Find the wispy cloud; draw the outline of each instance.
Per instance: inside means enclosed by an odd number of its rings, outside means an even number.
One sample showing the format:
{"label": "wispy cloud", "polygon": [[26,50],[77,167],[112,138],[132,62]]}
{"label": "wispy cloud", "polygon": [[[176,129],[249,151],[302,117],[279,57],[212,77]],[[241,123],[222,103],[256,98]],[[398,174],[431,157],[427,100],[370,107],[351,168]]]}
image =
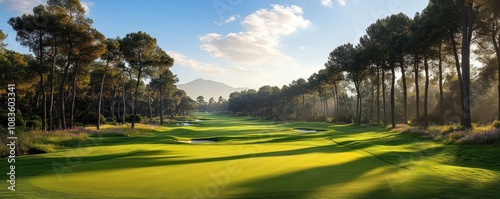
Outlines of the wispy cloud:
{"label": "wispy cloud", "polygon": [[339,4],[343,6],[346,5],[347,0],[338,0]]}
{"label": "wispy cloud", "polygon": [[213,56],[225,59],[229,61],[241,63],[252,63],[257,64],[272,61],[288,61],[292,59],[278,50],[282,37],[293,33],[300,29],[305,29],[312,23],[303,17],[303,11],[301,7],[293,5],[291,6],[271,5],[272,9],[261,9],[247,16],[241,23],[245,28],[246,32],[231,33],[224,35],[216,33],[209,33],[199,38],[202,44],[200,48]]}
{"label": "wispy cloud", "polygon": [[321,5],[327,7],[332,7],[333,5],[332,1],[330,0],[321,0]]}
{"label": "wispy cloud", "polygon": [[88,16],[90,9],[94,4],[93,2],[81,1],[81,4],[85,11]]}
{"label": "wispy cloud", "polygon": [[231,16],[223,21],[224,22],[214,22],[218,25],[222,25],[230,23],[236,21],[236,19],[240,17],[240,15],[235,15]]}
{"label": "wispy cloud", "polygon": [[[41,4],[46,5],[46,0],[0,0],[0,6],[6,8],[7,8],[7,10],[13,11],[20,15],[25,14],[29,14],[33,12],[33,8]],[[90,9],[93,5],[93,2],[81,1],[82,6],[87,14],[89,13]]]}
{"label": "wispy cloud", "polygon": [[216,75],[222,75],[226,74],[226,70],[214,64],[210,64],[202,63],[198,61],[191,59],[190,60],[187,56],[171,51],[166,52],[172,57],[174,58],[176,64],[178,64],[192,69],[195,71],[202,73]]}
{"label": "wispy cloud", "polygon": [[47,2],[44,0],[0,0],[0,3],[1,7],[7,8],[7,10],[13,11],[19,14],[25,14],[32,13],[33,8],[41,4],[45,4]]}

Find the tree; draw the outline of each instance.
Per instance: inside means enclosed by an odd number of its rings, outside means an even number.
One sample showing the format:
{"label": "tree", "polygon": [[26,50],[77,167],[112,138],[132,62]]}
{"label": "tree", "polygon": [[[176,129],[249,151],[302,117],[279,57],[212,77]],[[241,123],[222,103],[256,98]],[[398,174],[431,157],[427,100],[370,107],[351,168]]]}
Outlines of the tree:
{"label": "tree", "polygon": [[[75,107],[77,84],[77,76],[79,72],[78,69],[84,70],[88,70],[87,66],[102,55],[106,49],[106,43],[104,35],[95,29],[89,29],[83,32],[80,32],[80,35],[75,39],[77,44],[75,57],[73,71],[72,99],[71,103],[70,122],[70,127],[74,127]],[[99,119],[100,115],[97,114]]]}
{"label": "tree", "polygon": [[142,79],[149,76],[147,71],[154,71],[155,68],[160,61],[158,59],[159,57],[155,55],[155,50],[158,50],[157,43],[156,39],[150,36],[149,34],[140,31],[136,33],[129,33],[121,40],[120,45],[120,49],[122,52],[129,65],[134,71],[137,77],[136,80],[135,90],[132,105],[132,114],[133,116],[131,128],[134,129],[135,125],[135,119],[137,115],[137,104],[139,92],[139,86]]}
{"label": "tree", "polygon": [[498,111],[497,116],[500,120],[500,1],[494,0],[484,0],[479,2],[480,4],[480,33],[485,39],[490,41],[489,42],[492,46],[495,52],[497,64],[497,74],[498,106]]}
{"label": "tree", "polygon": [[3,32],[0,28],[0,53],[4,53],[5,47],[7,46],[4,42],[4,41],[7,37],[7,35],[3,33]]}
{"label": "tree", "polygon": [[16,40],[21,43],[21,45],[28,47],[33,52],[34,52],[39,63],[39,68],[38,73],[40,80],[40,91],[42,95],[42,115],[41,113],[42,121],[42,131],[47,130],[47,109],[46,94],[44,84],[44,74],[46,70],[43,62],[45,58],[46,48],[46,44],[47,24],[49,24],[49,17],[46,8],[42,5],[33,8],[33,14],[26,15],[26,14],[20,17],[11,18],[8,22],[17,33]]}
{"label": "tree", "polygon": [[159,98],[160,108],[160,123],[163,124],[164,112],[164,92],[167,91],[168,93],[172,93],[176,88],[175,85],[179,80],[176,75],[173,74],[170,70],[166,70],[166,71],[162,73],[156,78],[152,79],[151,83],[152,87],[158,89],[160,100]]}
{"label": "tree", "polygon": [[462,39],[462,52],[461,50],[462,58],[462,76],[464,96],[462,97],[463,105],[462,110],[464,119],[463,120],[463,126],[468,129],[472,128],[471,120],[470,103],[471,99],[470,88],[470,49],[472,40],[474,20],[475,14],[473,8],[474,4],[474,0],[458,0],[458,4],[460,9],[461,15]]}
{"label": "tree", "polygon": [[[98,115],[102,114],[101,113],[101,105],[104,86],[104,82],[105,80],[106,74],[110,66],[110,64],[114,64],[114,62],[117,62],[120,58],[120,52],[119,43],[118,39],[114,39],[108,38],[105,43],[106,45],[106,51],[101,56],[101,60],[104,60],[106,63],[102,77],[99,91],[98,104]],[[97,129],[101,128],[100,127],[101,121],[101,117],[96,117],[98,118],[97,125]]]}

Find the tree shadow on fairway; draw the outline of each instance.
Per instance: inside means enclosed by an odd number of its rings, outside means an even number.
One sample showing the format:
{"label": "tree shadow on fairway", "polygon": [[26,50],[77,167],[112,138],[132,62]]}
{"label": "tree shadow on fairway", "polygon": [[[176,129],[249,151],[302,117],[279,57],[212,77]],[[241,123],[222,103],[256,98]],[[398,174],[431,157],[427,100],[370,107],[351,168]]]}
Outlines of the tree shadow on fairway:
{"label": "tree shadow on fairway", "polygon": [[[161,157],[149,157],[150,160],[156,159],[179,158],[183,156],[172,156],[174,155],[166,156],[165,154],[170,152],[163,150],[136,150],[138,151],[133,151],[121,153],[114,153],[102,155],[92,156],[90,152],[88,156],[67,156],[57,157],[35,156],[27,157],[20,159],[16,162],[16,168],[19,176],[32,176],[44,173],[48,174],[60,171],[80,171],[84,168],[86,163],[112,161],[116,159],[133,156],[147,156],[164,155]],[[4,172],[5,167],[0,168],[0,172]],[[82,155],[86,153],[86,151],[82,151]],[[112,169],[115,167],[111,167],[107,169]],[[36,164],[36,167],[32,166]]]}
{"label": "tree shadow on fairway", "polygon": [[[234,186],[247,191],[245,193],[234,197],[249,198],[334,198],[351,196],[350,197],[357,195],[357,191],[377,187],[385,191],[390,191],[390,187],[385,182],[385,174],[396,171],[399,168],[382,163],[369,156],[339,164],[306,169],[279,175],[258,179],[240,184]],[[325,189],[329,189],[328,194],[316,195],[319,190],[325,191]],[[358,182],[362,183],[358,185],[349,185],[349,183],[356,183]],[[344,185],[353,189],[347,190],[343,187]],[[380,167],[381,171],[377,171]]]}
{"label": "tree shadow on fairway", "polygon": [[457,198],[497,198],[500,194],[500,179],[495,180],[487,183],[482,183],[472,182],[465,180],[453,180],[436,176],[421,176],[421,177],[403,182],[398,182],[398,179],[391,179],[387,182],[390,183],[391,189],[389,192],[385,189],[381,188],[374,189],[361,195],[356,198],[400,198],[409,199],[432,198],[448,198],[452,199]]}
{"label": "tree shadow on fairway", "polygon": [[[79,167],[71,170],[74,172],[86,172],[93,171],[116,170],[133,168],[150,167],[174,165],[182,165],[237,160],[251,158],[278,157],[299,155],[313,153],[332,153],[345,152],[345,150],[337,147],[327,146],[317,146],[290,150],[255,153],[250,152],[244,154],[206,158],[198,158],[195,156],[181,156],[165,155],[165,151],[156,150],[154,151],[137,151],[126,153],[111,154],[98,156],[82,157],[68,157],[46,158],[35,158],[30,161],[24,161],[26,169],[30,165],[43,163],[46,166],[36,169],[39,171],[31,174],[36,174],[51,170],[51,164],[56,163],[60,163],[59,166],[70,167]],[[73,161],[76,163],[69,164],[65,163],[69,160]],[[85,163],[98,163],[93,166],[90,166]],[[49,172],[45,174],[51,174]]]}

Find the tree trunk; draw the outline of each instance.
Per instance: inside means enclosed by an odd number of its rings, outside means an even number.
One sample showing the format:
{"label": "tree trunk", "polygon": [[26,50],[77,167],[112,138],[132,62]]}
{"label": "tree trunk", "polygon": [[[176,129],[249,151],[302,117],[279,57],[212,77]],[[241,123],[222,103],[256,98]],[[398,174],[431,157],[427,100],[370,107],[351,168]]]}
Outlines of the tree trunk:
{"label": "tree trunk", "polygon": [[439,119],[441,124],[445,123],[444,122],[444,108],[443,104],[444,100],[443,87],[443,79],[442,60],[442,42],[440,42],[439,46],[439,50],[438,54],[439,58],[439,65],[438,63],[439,71],[439,90],[440,94],[439,105],[439,111],[440,109],[439,115]]}
{"label": "tree trunk", "polygon": [[101,80],[99,95],[98,100],[98,109],[97,116],[98,114],[97,126],[97,130],[101,129],[100,128],[101,120],[100,113],[101,115],[101,109],[102,99],[104,83],[106,74],[108,70],[109,66],[109,60],[107,60],[105,68],[103,72],[103,74]]}
{"label": "tree trunk", "polygon": [[415,97],[416,103],[416,125],[418,126],[420,122],[420,117],[419,119],[420,113],[420,108],[419,110],[420,104],[420,100],[419,96],[420,92],[419,87],[419,60],[418,56],[415,56],[414,70],[415,74],[415,87],[416,99]]}
{"label": "tree trunk", "polygon": [[115,105],[116,101],[117,91],[116,87],[114,87],[112,93],[111,97],[110,102],[109,117],[115,117]]}
{"label": "tree trunk", "polygon": [[377,66],[377,75],[376,79],[377,89],[377,95],[376,99],[377,103],[377,123],[380,124],[380,94],[380,70]]}
{"label": "tree trunk", "polygon": [[51,67],[50,78],[50,95],[49,100],[50,98],[49,107],[49,130],[54,130],[53,114],[54,110],[54,82],[55,68],[57,59],[57,48],[54,41],[54,53]]}
{"label": "tree trunk", "polygon": [[146,86],[148,98],[148,102],[149,116],[150,124],[152,124],[153,123],[152,118],[153,117],[151,103],[150,91],[148,86]]}
{"label": "tree trunk", "polygon": [[[77,74],[78,64],[75,64],[74,71],[73,79],[72,92],[71,113],[70,111],[70,127],[74,127],[74,112],[75,108],[76,94],[76,78]],[[100,115],[97,116],[100,117]]]}
{"label": "tree trunk", "polygon": [[142,68],[140,65],[139,68],[138,73],[136,86],[135,90],[134,99],[132,105],[132,116],[133,114],[132,120],[131,129],[134,129],[135,127],[135,123],[137,112],[137,107],[138,93],[138,89],[140,84],[141,78]]}
{"label": "tree trunk", "polygon": [[338,88],[336,83],[334,84],[335,96],[336,101],[335,105],[335,109],[334,111],[336,116],[338,116],[338,112],[340,104],[339,103],[338,92]]}
{"label": "tree trunk", "polygon": [[387,126],[387,122],[386,105],[386,93],[385,89],[386,91],[385,78],[385,71],[382,70],[382,85],[383,101],[383,107],[384,121],[384,125]]}
{"label": "tree trunk", "polygon": [[44,87],[43,78],[43,48],[42,44],[43,34],[39,34],[39,51],[40,67],[39,71],[40,81],[40,88],[41,88],[43,108],[42,115],[42,132],[45,132],[47,129],[47,105],[46,101],[47,101]]}
{"label": "tree trunk", "polygon": [[72,49],[71,38],[69,38],[70,47],[68,48],[71,50],[68,50],[68,58],[67,63],[64,69],[63,75],[59,86],[59,117],[61,125],[61,128],[65,129],[67,126],[66,127],[65,108],[64,89],[65,82],[68,74],[68,73],[71,62],[71,53]]}
{"label": "tree trunk", "polygon": [[425,77],[425,81],[424,102],[424,127],[427,128],[428,126],[428,97],[429,79],[428,62],[428,60],[427,53],[424,58]]}
{"label": "tree trunk", "polygon": [[391,124],[392,128],[395,128],[395,93],[395,68],[394,64],[391,64],[392,79],[391,84],[391,119]]}
{"label": "tree trunk", "polygon": [[464,2],[464,0],[459,0],[461,10],[462,26],[462,71],[463,85],[464,95],[462,100],[464,101],[463,108],[463,112],[464,122],[463,126],[468,129],[472,128],[471,122],[470,105],[471,98],[470,91],[470,46],[472,34],[472,22],[473,24],[472,18],[473,12],[472,10],[473,2],[471,1]]}
{"label": "tree trunk", "polygon": [[[497,111],[498,111],[497,119],[500,120],[500,46],[498,42],[499,40],[497,37],[497,32],[498,32],[497,28],[493,28],[492,33],[491,31],[492,42],[496,53],[497,59],[497,67],[498,69],[497,74],[497,78],[498,100],[498,107]],[[496,19],[496,14],[495,17]]]}
{"label": "tree trunk", "polygon": [[122,119],[122,123],[125,124],[126,122],[126,101],[125,97],[126,99],[125,84],[125,67],[122,72],[122,98],[123,108]]}
{"label": "tree trunk", "polygon": [[164,113],[163,108],[163,89],[161,85],[160,86],[159,92],[160,98],[160,124],[163,125],[163,111]]}
{"label": "tree trunk", "polygon": [[[358,122],[357,120],[358,125],[361,125],[362,109],[362,100],[361,91],[359,91],[360,88],[358,88],[358,93],[359,103],[359,111],[358,116],[359,114]],[[359,87],[359,85],[357,86]]]}
{"label": "tree trunk", "polygon": [[405,70],[404,59],[401,59],[400,64],[400,65],[402,76],[403,92],[403,102],[404,116],[403,114],[404,123],[407,123],[408,120],[407,115],[407,87]]}
{"label": "tree trunk", "polygon": [[[374,108],[375,98],[374,83],[375,83],[372,78],[371,81],[372,79],[371,84],[371,102],[370,107],[371,105],[370,117],[370,121],[373,122],[374,120]],[[372,77],[373,79],[373,76]]]}
{"label": "tree trunk", "polygon": [[460,112],[459,110],[460,116],[460,124],[463,125],[464,123],[464,118],[463,114],[462,109],[464,106],[464,100],[463,102],[464,97],[463,80],[462,76],[460,63],[459,58],[456,41],[455,40],[453,33],[451,33],[450,36],[453,50],[455,62],[455,66],[456,68],[459,86],[460,96]]}

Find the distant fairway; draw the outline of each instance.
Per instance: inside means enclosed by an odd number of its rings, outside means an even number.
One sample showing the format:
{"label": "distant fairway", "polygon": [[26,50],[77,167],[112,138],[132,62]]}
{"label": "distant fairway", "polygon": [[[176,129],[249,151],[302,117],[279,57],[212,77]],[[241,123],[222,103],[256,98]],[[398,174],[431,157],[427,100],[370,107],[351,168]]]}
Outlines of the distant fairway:
{"label": "distant fairway", "polygon": [[[494,198],[500,196],[500,147],[447,145],[389,132],[382,127],[339,125],[324,123],[277,123],[249,118],[214,115],[197,115],[201,120],[197,126],[185,126],[170,124],[157,129],[157,133],[127,137],[91,138],[87,147],[57,151],[52,153],[22,157],[17,159],[16,169],[18,182],[15,193],[7,192],[7,183],[2,181],[1,198],[465,198]],[[317,133],[296,133],[292,128],[305,128],[323,130]],[[180,143],[191,139],[208,139],[215,143]],[[2,159],[1,173],[7,173],[6,159]]]}

